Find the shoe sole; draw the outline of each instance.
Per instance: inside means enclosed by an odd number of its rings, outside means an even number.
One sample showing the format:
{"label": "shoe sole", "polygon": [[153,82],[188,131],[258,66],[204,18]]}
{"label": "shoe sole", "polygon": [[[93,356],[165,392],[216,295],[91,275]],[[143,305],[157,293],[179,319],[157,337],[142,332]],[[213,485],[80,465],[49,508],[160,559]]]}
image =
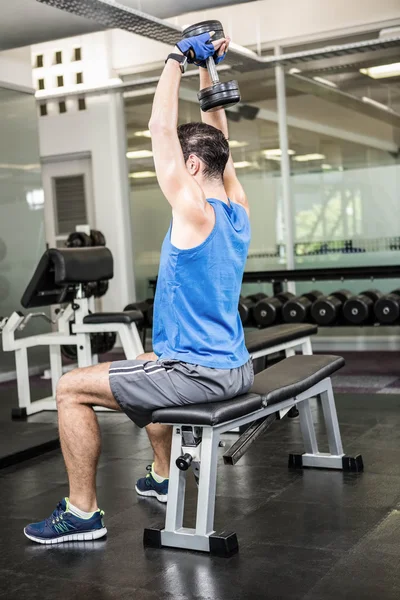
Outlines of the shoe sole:
{"label": "shoe sole", "polygon": [[158,501],[162,503],[166,503],[169,495],[165,494],[166,495],[159,494],[155,491],[154,490],[150,490],[145,492],[140,491],[136,485],[135,489],[138,495],[146,497],[153,497],[157,498]]}
{"label": "shoe sole", "polygon": [[107,533],[107,528],[102,528],[97,530],[86,532],[70,534],[51,539],[47,539],[39,538],[29,535],[24,528],[24,535],[29,539],[37,543],[49,545],[50,544],[55,544],[74,541],[89,541],[98,539],[105,536]]}

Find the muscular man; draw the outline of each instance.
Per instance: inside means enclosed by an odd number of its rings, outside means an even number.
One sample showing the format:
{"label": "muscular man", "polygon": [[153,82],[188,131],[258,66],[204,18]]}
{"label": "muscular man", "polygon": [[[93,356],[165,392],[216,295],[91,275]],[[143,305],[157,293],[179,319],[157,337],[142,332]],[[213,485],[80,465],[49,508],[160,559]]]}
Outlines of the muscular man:
{"label": "muscular man", "polygon": [[[107,534],[102,513],[98,507],[96,493],[96,472],[101,446],[100,429],[93,406],[101,406],[125,412],[138,426],[146,428],[154,453],[154,462],[146,476],[137,481],[137,494],[156,497],[161,502],[167,501],[171,438],[171,427],[151,422],[152,411],[162,407],[228,399],[248,391],[253,381],[252,363],[245,346],[243,330],[238,313],[238,301],[250,237],[249,210],[246,196],[236,176],[229,149],[227,123],[224,110],[202,114],[203,123],[189,123],[178,127],[178,94],[184,56],[177,47],[173,55],[168,57],[156,91],[149,126],[158,181],[162,191],[172,208],[172,222],[162,246],[157,289],[154,308],[153,344],[154,354],[144,355],[133,361],[121,361],[75,370],[63,376],[58,384],[57,397],[60,440],[69,480],[70,495],[59,503],[50,517],[41,522],[28,525],[23,532],[30,539],[39,543],[50,544],[73,540],[97,539]],[[180,47],[200,68],[200,88],[212,85],[204,63],[208,56],[214,55],[217,61],[222,59],[229,45],[229,38],[210,43],[209,33],[185,41]]]}

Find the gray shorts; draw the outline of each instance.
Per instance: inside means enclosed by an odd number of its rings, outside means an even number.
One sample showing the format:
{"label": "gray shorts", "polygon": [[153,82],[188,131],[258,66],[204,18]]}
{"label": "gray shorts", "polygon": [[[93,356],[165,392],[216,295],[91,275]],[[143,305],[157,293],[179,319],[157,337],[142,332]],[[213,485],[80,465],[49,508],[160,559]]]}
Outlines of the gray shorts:
{"label": "gray shorts", "polygon": [[139,427],[143,427],[150,423],[153,411],[161,408],[226,400],[248,392],[254,381],[252,358],[244,366],[233,369],[216,369],[185,363],[175,360],[159,360],[155,361],[135,360],[116,361],[111,364],[109,372],[111,390],[117,402],[130,419],[136,423]]}

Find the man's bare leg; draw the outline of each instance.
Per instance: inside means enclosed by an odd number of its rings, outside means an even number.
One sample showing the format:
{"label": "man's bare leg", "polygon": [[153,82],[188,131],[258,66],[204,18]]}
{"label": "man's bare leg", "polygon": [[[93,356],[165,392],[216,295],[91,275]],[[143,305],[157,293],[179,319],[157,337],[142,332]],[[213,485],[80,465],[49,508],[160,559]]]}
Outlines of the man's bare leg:
{"label": "man's bare leg", "polygon": [[101,406],[120,411],[121,410],[113,396],[109,383],[109,371],[110,363],[102,363],[94,366],[77,369],[66,374],[59,381],[57,391],[58,418],[61,447],[69,479],[70,492],[69,497],[71,504],[86,512],[93,512],[97,510],[96,483],[96,471],[101,448],[101,440],[99,424],[93,406]]}
{"label": "man's bare leg", "polygon": [[[158,424],[150,424],[145,427],[154,453],[154,472],[161,477],[168,478],[169,476],[169,470],[171,450],[172,434],[172,427],[168,425]],[[137,357],[137,360],[142,360],[157,361],[157,356],[153,353],[145,353]]]}

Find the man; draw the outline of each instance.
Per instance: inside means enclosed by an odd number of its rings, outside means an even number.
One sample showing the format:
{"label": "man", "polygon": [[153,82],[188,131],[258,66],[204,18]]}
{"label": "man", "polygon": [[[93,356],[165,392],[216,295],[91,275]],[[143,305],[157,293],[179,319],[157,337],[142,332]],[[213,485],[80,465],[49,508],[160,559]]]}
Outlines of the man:
{"label": "man", "polygon": [[203,123],[192,123],[178,127],[178,92],[185,58],[200,65],[200,84],[202,89],[212,84],[205,66],[206,57],[214,55],[217,62],[223,59],[229,44],[228,38],[211,43],[211,33],[183,40],[168,58],[156,90],[149,127],[151,132],[155,166],[160,187],[171,206],[173,219],[162,248],[154,310],[153,343],[154,353],[142,355],[136,361],[121,361],[75,370],[61,377],[57,391],[57,401],[61,446],[69,478],[70,496],[62,500],[48,519],[26,526],[24,534],[37,543],[51,544],[72,540],[98,539],[107,534],[102,512],[98,507],[96,495],[96,472],[101,446],[99,425],[93,407],[100,406],[123,411],[140,427],[146,427],[154,453],[154,462],[149,473],[137,482],[136,490],[139,495],[154,496],[161,502],[167,501],[171,438],[171,427],[150,422],[155,408],[228,399],[248,391],[254,380],[252,363],[244,343],[244,335],[237,307],[250,238],[249,210],[246,196],[236,176],[229,150],[227,123],[224,110],[202,115]]}

